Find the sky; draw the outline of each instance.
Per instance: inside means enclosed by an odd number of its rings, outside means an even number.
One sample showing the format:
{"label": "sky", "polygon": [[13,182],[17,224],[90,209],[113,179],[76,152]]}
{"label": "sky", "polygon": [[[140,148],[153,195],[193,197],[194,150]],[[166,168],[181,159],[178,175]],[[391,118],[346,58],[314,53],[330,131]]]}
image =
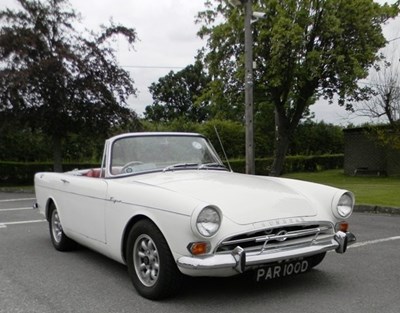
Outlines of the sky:
{"label": "sky", "polygon": [[124,68],[129,71],[134,80],[138,93],[136,98],[130,97],[129,103],[138,115],[142,114],[146,106],[152,104],[152,98],[148,88],[151,84],[171,71],[178,71],[189,65],[194,63],[196,53],[205,43],[197,35],[200,26],[194,23],[196,14],[204,8],[204,0],[158,0],[154,1],[124,0],[98,0],[94,1],[70,0],[73,7],[82,14],[84,24],[88,27],[96,27],[102,23],[106,23],[112,18],[115,23],[120,23],[126,26],[135,28],[139,39],[134,45],[135,51],[127,49],[126,43],[122,38],[116,43],[118,63]]}
{"label": "sky", "polygon": [[[140,116],[143,112],[145,107],[153,102],[147,87],[171,71],[178,71],[190,64],[193,64],[196,52],[207,43],[196,36],[200,26],[195,24],[195,17],[198,12],[204,9],[204,0],[157,0],[153,1],[145,0],[70,0],[72,7],[82,15],[82,26],[91,30],[99,30],[99,25],[106,24],[111,19],[116,23],[120,23],[125,26],[135,28],[139,39],[134,45],[136,49],[130,51],[122,38],[115,43],[117,60],[122,67],[130,72],[138,91],[137,96],[129,98],[129,104]],[[311,107],[317,121],[345,125],[350,123],[357,124],[368,121],[368,119],[358,117],[335,104],[329,105],[323,101],[319,101]],[[400,18],[384,27],[384,33],[387,39],[400,38]],[[15,0],[0,0],[2,8],[15,6]],[[400,45],[400,40],[394,40],[389,45]]]}

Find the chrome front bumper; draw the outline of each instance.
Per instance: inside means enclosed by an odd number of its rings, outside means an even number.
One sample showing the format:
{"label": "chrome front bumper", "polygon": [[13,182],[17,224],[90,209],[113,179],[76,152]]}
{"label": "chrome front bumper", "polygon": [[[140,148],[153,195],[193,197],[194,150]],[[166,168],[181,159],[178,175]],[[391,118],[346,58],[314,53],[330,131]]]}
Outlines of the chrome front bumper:
{"label": "chrome front bumper", "polygon": [[241,273],[248,269],[262,265],[283,260],[310,256],[329,251],[334,250],[338,253],[342,253],[346,252],[347,247],[356,241],[354,233],[338,231],[330,241],[313,245],[302,246],[298,247],[293,247],[289,249],[278,249],[261,252],[247,252],[238,245],[231,253],[223,254],[218,254],[208,255],[204,257],[194,257],[182,256],[177,260],[177,264],[181,271],[189,275],[195,272],[203,272],[211,275],[215,272],[226,270],[225,274],[232,270],[237,273]]}

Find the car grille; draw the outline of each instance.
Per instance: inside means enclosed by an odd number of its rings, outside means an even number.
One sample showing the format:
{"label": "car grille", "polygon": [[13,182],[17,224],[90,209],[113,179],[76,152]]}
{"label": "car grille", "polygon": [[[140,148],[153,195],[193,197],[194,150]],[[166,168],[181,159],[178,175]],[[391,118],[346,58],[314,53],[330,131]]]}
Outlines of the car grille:
{"label": "car grille", "polygon": [[328,223],[320,223],[316,224],[305,224],[271,228],[267,228],[248,233],[239,234],[227,238],[220,242],[216,249],[216,253],[224,253],[231,252],[235,247],[239,246],[247,252],[258,252],[262,253],[269,250],[282,249],[293,249],[297,247],[301,247],[308,246],[331,240],[334,233],[334,228],[332,224]]}

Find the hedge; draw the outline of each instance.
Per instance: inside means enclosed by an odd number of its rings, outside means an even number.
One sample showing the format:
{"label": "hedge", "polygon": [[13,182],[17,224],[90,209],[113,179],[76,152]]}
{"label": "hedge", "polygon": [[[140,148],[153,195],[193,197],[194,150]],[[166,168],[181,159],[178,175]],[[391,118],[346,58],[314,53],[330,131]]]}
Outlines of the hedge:
{"label": "hedge", "polygon": [[[323,170],[334,169],[338,169],[343,168],[344,162],[344,154],[336,154],[332,155],[308,156],[287,156],[285,161],[283,173],[301,172],[314,172]],[[271,167],[273,162],[273,158],[260,158],[255,160],[256,175],[269,175]],[[230,160],[229,162],[234,172],[245,173],[245,160],[240,159],[238,160]]]}
{"label": "hedge", "polygon": [[[12,186],[33,185],[34,174],[38,172],[53,172],[53,163],[49,162],[43,162],[39,163],[35,162],[4,162],[0,161],[0,186]],[[77,168],[81,169],[88,168],[99,167],[99,164],[87,163],[64,163],[63,166],[64,171],[69,171]]]}
{"label": "hedge", "polygon": [[[53,163],[37,163],[7,162],[0,162],[0,186],[10,186],[33,185],[33,180],[34,174],[38,172],[53,171]],[[343,154],[338,154],[334,155],[310,156],[287,156],[284,167],[284,173],[297,172],[313,172],[322,170],[343,168],[344,157]],[[273,160],[272,158],[255,159],[256,175],[269,175],[270,170]],[[99,167],[99,164],[87,163],[65,163],[62,168],[66,171],[72,170],[77,168],[82,169]],[[245,173],[245,160],[241,159],[236,159],[229,162],[234,172]]]}

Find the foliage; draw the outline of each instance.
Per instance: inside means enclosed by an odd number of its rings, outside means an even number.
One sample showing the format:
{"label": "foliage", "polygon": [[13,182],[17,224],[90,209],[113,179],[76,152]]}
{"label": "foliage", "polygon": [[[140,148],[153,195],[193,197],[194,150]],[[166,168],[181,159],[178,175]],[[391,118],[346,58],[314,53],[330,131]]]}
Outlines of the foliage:
{"label": "foliage", "polygon": [[[227,120],[212,120],[201,123],[192,122],[177,118],[169,123],[159,123],[144,121],[140,124],[133,122],[122,127],[110,129],[110,135],[115,135],[126,132],[141,131],[198,132],[210,139],[220,156],[223,157],[223,152],[215,131],[216,127],[229,159],[244,157],[244,144],[245,128],[241,123]],[[49,139],[41,130],[24,127],[2,127],[0,134],[0,160],[23,162],[46,161],[50,160],[52,156],[51,147],[48,143]],[[288,152],[293,155],[308,155],[335,154],[343,152],[343,136],[341,127],[329,124],[306,121],[299,126]],[[63,150],[64,160],[72,162],[99,162],[102,156],[105,137],[95,136],[89,139],[78,134],[70,133],[63,141]],[[272,144],[274,133],[274,129],[265,129],[258,127],[255,133],[256,150],[261,157],[272,157]],[[270,131],[269,139],[264,135]]]}
{"label": "foliage", "polygon": [[209,78],[204,71],[202,63],[198,61],[193,65],[190,65],[177,73],[171,72],[165,76],[159,79],[158,83],[152,83],[149,89],[154,101],[152,105],[146,107],[144,115],[146,120],[157,122],[167,122],[179,118],[183,118],[190,121],[201,122],[208,119],[209,115],[209,111],[208,102],[203,100],[200,96],[209,82]]}
{"label": "foliage", "polygon": [[288,152],[289,155],[313,155],[332,154],[343,153],[344,149],[344,136],[342,127],[336,125],[328,124],[322,121],[317,123],[307,119],[298,126],[289,147]]}
{"label": "foliage", "polygon": [[176,119],[168,123],[154,123],[144,122],[143,124],[145,131],[161,131],[184,132],[194,132],[202,134],[210,140],[220,156],[223,157],[223,152],[215,131],[215,127],[219,134],[228,158],[236,158],[244,155],[244,129],[243,125],[237,122],[226,120],[212,120],[201,123],[196,123],[182,119]]}
{"label": "foliage", "polygon": [[200,123],[196,123],[191,121],[189,121],[183,118],[179,118],[168,122],[150,122],[145,120],[142,123],[144,130],[144,131],[157,132],[199,132]]}
{"label": "foliage", "polygon": [[49,160],[51,159],[52,153],[48,143],[48,139],[39,131],[33,131],[27,128],[13,127],[7,127],[3,124],[0,128],[0,160],[5,160],[23,162],[29,162]]}
{"label": "foliage", "polygon": [[[277,1],[259,0],[253,2],[253,10],[265,13],[267,18],[258,21],[254,26],[254,52],[257,65],[254,75],[256,91],[261,89],[266,96],[263,100],[274,105],[275,113],[275,122],[277,130],[275,145],[275,157],[271,172],[275,175],[279,175],[283,168],[284,161],[291,139],[300,121],[308,115],[310,106],[318,97],[324,97],[332,102],[336,93],[339,97],[339,104],[351,108],[352,101],[363,97],[363,90],[357,84],[358,80],[367,76],[369,67],[377,58],[377,51],[386,44],[380,25],[399,13],[399,2],[390,6],[386,4],[382,5],[368,0],[351,0],[312,1],[282,0]],[[204,60],[214,80],[221,82],[216,89],[211,90],[213,94],[242,94],[243,86],[243,17],[239,9],[231,7],[225,0],[206,1],[207,10],[199,13],[198,20],[203,25],[198,35],[208,38]]]}
{"label": "foliage", "polygon": [[93,138],[93,128],[99,136],[105,136],[111,127],[115,127],[136,118],[136,114],[126,107],[127,97],[135,93],[133,82],[128,73],[117,65],[113,50],[107,40],[116,35],[123,35],[131,45],[136,41],[136,34],[134,30],[111,22],[109,26],[103,26],[100,33],[82,34],[75,30],[74,25],[78,20],[77,15],[69,6],[68,0],[48,0],[44,1],[16,0],[20,6],[19,12],[10,9],[0,10],[0,110],[2,122],[8,120],[10,115],[22,125],[41,130],[47,137],[53,146],[55,167],[60,171],[61,159],[61,145],[70,133],[79,133],[81,137]]}
{"label": "foliage", "polygon": [[[54,169],[52,163],[48,162],[0,162],[0,186],[33,185],[33,181],[35,173],[40,172],[50,172]],[[66,171],[70,171],[78,168],[82,169],[100,167],[99,163],[63,163],[63,167]]]}
{"label": "foliage", "polygon": [[[221,158],[224,158],[224,151],[225,151],[227,158],[237,158],[243,156],[245,148],[244,146],[245,130],[242,124],[233,121],[225,120],[213,120],[208,122],[201,125],[200,132],[208,138],[209,138],[213,145],[217,151]],[[218,135],[221,141],[220,143],[218,137]]]}
{"label": "foliage", "polygon": [[363,126],[364,130],[367,137],[374,142],[379,146],[389,151],[391,150],[400,151],[400,123],[395,123],[393,124],[367,124]]}
{"label": "foliage", "polygon": [[[316,172],[329,169],[336,169],[343,168],[344,157],[343,154],[336,154],[332,155],[326,155],[304,156],[287,156],[283,172],[285,173],[302,172]],[[256,158],[255,161],[256,175],[270,175],[271,167],[273,163],[273,158]],[[233,171],[243,173],[245,172],[245,159],[235,159],[229,161]]]}
{"label": "foliage", "polygon": [[[242,158],[245,153],[244,141],[245,133],[245,128],[243,124],[234,121],[213,119],[202,123],[196,123],[181,119],[177,119],[167,123],[142,122],[146,131],[162,131],[195,132],[202,134],[209,138],[220,155],[223,156],[219,141],[216,135],[215,128],[216,127],[220,136],[228,158]],[[293,137],[289,150],[290,155],[309,155],[338,154],[343,153],[344,146],[342,128],[331,124],[327,124],[323,122],[316,123],[310,120],[306,120],[305,122],[301,123]],[[272,143],[274,136],[274,130],[271,124],[266,123],[258,123],[255,132],[255,147],[258,155],[265,157],[272,157]],[[262,109],[265,114],[256,115],[256,119],[267,118],[274,114],[270,110],[270,106],[266,106]]]}
{"label": "foliage", "polygon": [[[0,186],[10,186],[33,185],[33,178],[35,173],[46,171],[52,172],[52,164],[49,162],[8,162],[0,161]],[[314,172],[329,169],[343,168],[343,155],[325,155],[323,156],[289,156],[285,165],[285,173],[304,171]],[[269,175],[269,173],[273,159],[271,158],[265,158],[261,159],[256,159],[256,174],[261,175]],[[77,169],[95,168],[100,167],[100,162],[85,162],[75,163],[63,163],[63,167],[66,171],[70,171]],[[229,162],[234,172],[245,173],[245,159],[231,159]],[[225,164],[227,164],[225,159]]]}
{"label": "foliage", "polygon": [[[4,126],[0,127],[0,160],[6,161],[27,162],[46,162],[52,159],[52,148],[49,144],[50,138],[39,129],[32,129],[32,128],[6,124],[7,127]],[[94,134],[89,138],[77,133],[70,133],[62,140],[62,151],[64,162],[99,162],[102,157],[104,146],[104,142],[107,137],[102,136],[98,134]],[[109,130],[110,136],[126,132],[140,131],[142,127],[136,119],[119,127],[114,127]]]}
{"label": "foliage", "polygon": [[390,149],[399,150],[400,150],[400,124],[396,124],[394,125],[389,125],[386,129],[378,127],[373,127],[371,131],[371,132],[377,140],[381,145]]}

